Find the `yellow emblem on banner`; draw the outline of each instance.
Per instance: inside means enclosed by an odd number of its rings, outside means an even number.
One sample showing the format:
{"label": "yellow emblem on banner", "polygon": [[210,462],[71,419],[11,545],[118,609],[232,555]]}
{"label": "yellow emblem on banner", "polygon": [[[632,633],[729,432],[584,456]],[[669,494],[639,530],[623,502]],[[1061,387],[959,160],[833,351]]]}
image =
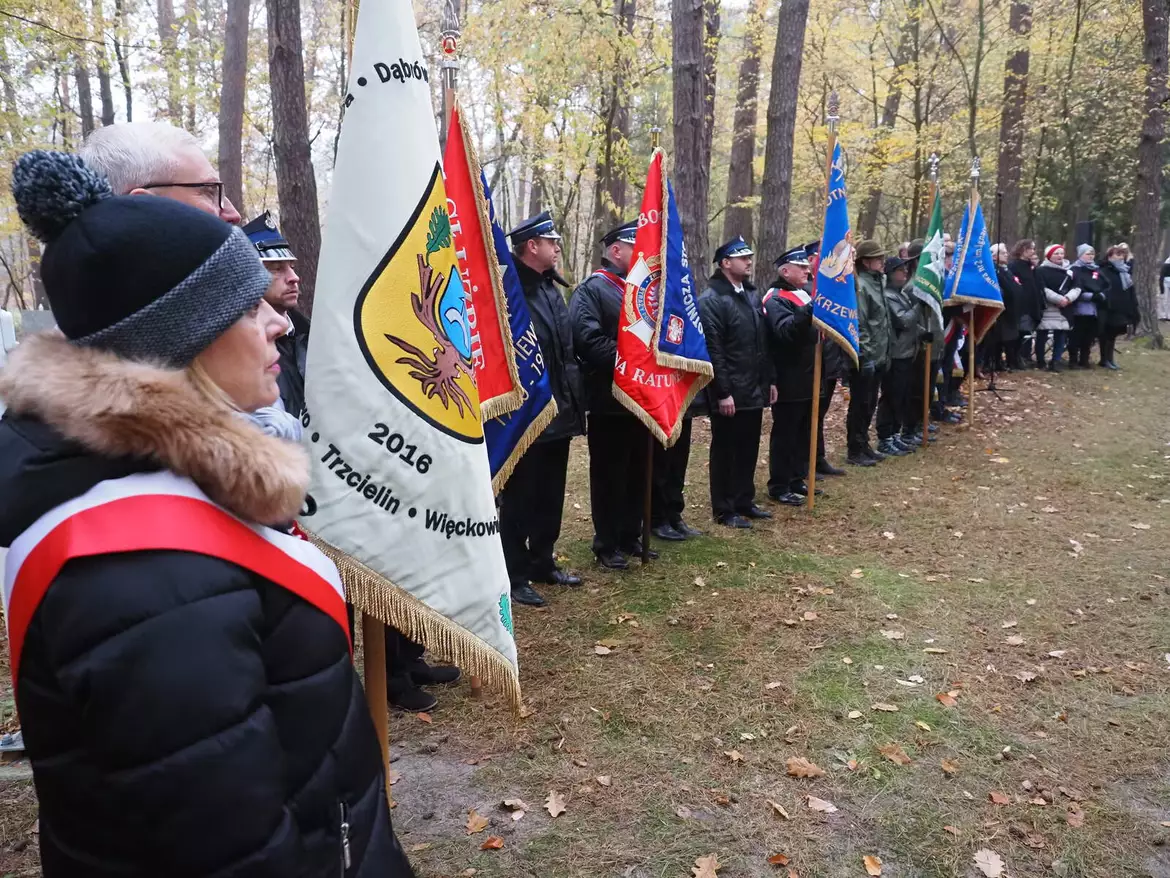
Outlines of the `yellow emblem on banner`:
{"label": "yellow emblem on banner", "polygon": [[453,244],[445,190],[438,164],[414,213],[357,298],[355,309],[355,330],[365,359],[378,378],[395,396],[438,429],[470,443],[483,440],[478,393],[474,381],[471,358],[472,340],[467,315],[467,296],[459,272]]}

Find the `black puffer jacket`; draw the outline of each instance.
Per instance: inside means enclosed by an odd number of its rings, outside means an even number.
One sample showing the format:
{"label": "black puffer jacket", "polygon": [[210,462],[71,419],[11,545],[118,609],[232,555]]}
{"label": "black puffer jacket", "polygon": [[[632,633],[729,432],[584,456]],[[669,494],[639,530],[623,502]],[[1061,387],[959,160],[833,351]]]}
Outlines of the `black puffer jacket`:
{"label": "black puffer jacket", "polygon": [[778,401],[783,402],[811,401],[816,353],[817,331],[812,322],[812,303],[802,304],[808,295],[792,286],[783,277],[779,277],[763,297],[764,312],[769,330],[769,347],[775,372]]}
{"label": "black puffer jacket", "polygon": [[760,301],[754,286],[747,282],[743,292],[736,292],[721,270],[716,269],[700,299],[700,312],[714,376],[707,389],[710,411],[718,412],[718,399],[733,398],[737,411],[761,409],[769,404],[769,387],[775,383],[773,366],[768,348],[768,331]]}
{"label": "black puffer jacket", "polygon": [[540,274],[518,260],[515,264],[528,305],[559,413],[535,441],[548,441],[582,435],[585,429],[584,419],[585,407],[578,363],[574,351],[572,327],[568,309],[552,272]]}
{"label": "black puffer jacket", "polygon": [[[577,287],[570,300],[569,311],[572,325],[574,350],[581,365],[587,410],[594,414],[627,414],[633,417],[613,396],[612,388],[617,349],[617,339],[624,291],[602,273],[594,273]],[[608,260],[603,260],[603,267],[614,279],[621,276]]]}
{"label": "black puffer jacket", "polygon": [[1128,290],[1124,289],[1120,273],[1112,263],[1107,261],[1100,266],[1102,275],[1109,281],[1109,287],[1106,293],[1106,302],[1103,309],[1098,309],[1103,328],[1121,330],[1131,325],[1138,325],[1141,320],[1136,294],[1136,285],[1131,285]]}
{"label": "black puffer jacket", "polygon": [[1007,268],[1018,281],[1022,291],[1021,298],[1018,309],[1018,320],[1026,317],[1030,318],[1031,325],[1027,327],[1026,331],[1034,330],[1039,323],[1045,306],[1045,298],[1035,277],[1035,267],[1030,260],[1017,259],[1009,262]]}
{"label": "black puffer jacket", "polygon": [[[238,878],[411,876],[411,870],[391,828],[378,743],[351,660],[345,629],[323,611],[270,580],[210,554],[170,550],[140,550],[70,559],[52,581],[28,625],[14,688],[39,800],[42,868],[45,876],[209,876]],[[7,546],[42,515],[105,480],[164,469],[187,475],[209,495],[244,520],[276,522],[296,511],[308,477],[301,449],[259,433],[250,423],[207,402],[183,374],[129,363],[112,355],[76,348],[57,336],[40,336],[24,344],[0,379],[0,393],[11,405],[0,429],[0,545]],[[343,870],[343,823],[348,823],[350,866]]]}

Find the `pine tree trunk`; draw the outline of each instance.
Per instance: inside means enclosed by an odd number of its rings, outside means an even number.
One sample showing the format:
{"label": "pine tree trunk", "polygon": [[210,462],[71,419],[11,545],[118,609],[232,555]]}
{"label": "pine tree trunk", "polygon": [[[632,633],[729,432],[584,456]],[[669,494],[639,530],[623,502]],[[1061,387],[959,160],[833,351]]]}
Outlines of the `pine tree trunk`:
{"label": "pine tree trunk", "polygon": [[315,178],[309,139],[303,61],[299,0],[267,0],[269,47],[269,68],[273,116],[273,147],[276,169],[281,229],[298,258],[298,272],[301,276],[301,309],[311,314],[321,239]]}
{"label": "pine tree trunk", "polygon": [[723,234],[724,241],[740,236],[749,241],[753,238],[753,197],[755,193],[754,163],[758,106],[758,98],[764,19],[768,4],[766,0],[753,0],[746,24],[744,54],[740,65],[736,99]]}
{"label": "pine tree trunk", "polygon": [[1134,277],[1144,328],[1157,348],[1165,346],[1157,315],[1159,264],[1159,244],[1162,168],[1161,143],[1165,133],[1165,106],[1168,99],[1167,86],[1167,53],[1168,31],[1167,6],[1164,0],[1142,0],[1143,29],[1144,33],[1143,57],[1146,66],[1145,85],[1145,112],[1139,140],[1134,222],[1136,231],[1134,247]]}
{"label": "pine tree trunk", "polygon": [[1024,123],[1030,55],[1028,43],[1031,27],[1031,6],[1027,0],[1012,0],[1009,25],[1020,42],[1005,61],[1003,97],[997,179],[997,190],[1003,194],[1002,209],[1002,229],[998,231],[998,238],[1010,247],[1020,238],[1020,205],[1024,134]]}
{"label": "pine tree trunk", "polygon": [[674,177],[679,212],[690,263],[695,266],[706,266],[710,257],[708,226],[708,209],[711,139],[713,128],[714,66],[710,59],[708,5],[716,5],[710,0],[672,0],[673,114],[673,136],[675,148]]}
{"label": "pine tree trunk", "polygon": [[218,151],[218,169],[225,188],[225,193],[241,214],[246,215],[243,197],[242,159],[242,137],[245,102],[245,85],[247,62],[248,21],[250,0],[227,0],[227,13],[224,38],[222,80],[218,125],[219,138]]}
{"label": "pine tree trunk", "polygon": [[794,140],[798,90],[806,25],[810,0],[791,0],[782,4],[779,15],[776,48],[773,61],[767,120],[765,163],[762,185],[760,237],[758,250],[765,257],[757,264],[764,265],[786,248],[788,217],[790,206]]}
{"label": "pine tree trunk", "polygon": [[95,49],[97,74],[99,83],[99,91],[101,106],[101,125],[106,126],[114,124],[115,114],[108,60],[105,42],[105,29],[106,25],[101,0],[92,0],[92,30],[96,44]]}
{"label": "pine tree trunk", "polygon": [[74,76],[77,88],[78,104],[78,111],[80,118],[82,139],[88,136],[95,128],[93,113],[92,91],[89,72],[82,56],[79,52],[74,69]]}
{"label": "pine tree trunk", "polygon": [[124,0],[115,0],[115,10],[117,27],[115,35],[114,48],[116,59],[118,63],[120,78],[124,94],[127,122],[133,121],[133,113],[132,88],[128,58],[128,32],[125,13]]}
{"label": "pine tree trunk", "polygon": [[181,126],[183,122],[181,88],[178,66],[177,26],[174,9],[173,0],[157,0],[158,22],[161,55],[167,84],[166,112],[168,117],[173,124]]}
{"label": "pine tree trunk", "polygon": [[[593,210],[593,236],[597,241],[610,229],[624,221],[627,207],[627,171],[630,128],[629,98],[627,84],[630,71],[629,49],[623,44],[617,51],[610,85],[604,96],[601,110],[603,142],[596,170],[597,177]],[[635,21],[637,0],[614,0],[614,15],[626,37],[632,36]]]}

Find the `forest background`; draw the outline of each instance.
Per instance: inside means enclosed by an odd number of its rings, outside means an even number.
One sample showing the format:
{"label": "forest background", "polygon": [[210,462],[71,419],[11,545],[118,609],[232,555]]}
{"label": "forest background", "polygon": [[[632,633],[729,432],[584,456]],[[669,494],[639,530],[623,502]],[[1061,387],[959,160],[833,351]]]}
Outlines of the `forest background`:
{"label": "forest background", "polygon": [[[855,238],[874,237],[890,246],[923,233],[929,214],[928,156],[939,153],[945,222],[955,235],[968,192],[971,155],[982,158],[984,206],[998,240],[1073,244],[1078,221],[1094,219],[1096,244],[1132,243],[1147,332],[1161,345],[1154,306],[1158,268],[1170,247],[1167,189],[1162,171],[1167,65],[1167,0],[659,0],[417,0],[415,11],[441,126],[440,33],[455,20],[462,22],[459,93],[506,226],[542,209],[551,209],[565,237],[564,274],[579,280],[595,265],[601,233],[636,212],[655,126],[670,157],[692,263],[702,278],[715,245],[739,233],[757,246],[757,282],[770,281],[771,260],[784,249],[819,237],[823,210],[827,99],[838,90]],[[309,309],[346,88],[346,44],[354,9],[343,0],[116,0],[0,0],[0,165],[35,146],[74,150],[96,125],[164,118],[193,132],[217,163],[228,194],[246,218],[272,208],[301,260]],[[23,233],[5,185],[0,193],[0,306],[29,308],[40,302],[37,243]]]}

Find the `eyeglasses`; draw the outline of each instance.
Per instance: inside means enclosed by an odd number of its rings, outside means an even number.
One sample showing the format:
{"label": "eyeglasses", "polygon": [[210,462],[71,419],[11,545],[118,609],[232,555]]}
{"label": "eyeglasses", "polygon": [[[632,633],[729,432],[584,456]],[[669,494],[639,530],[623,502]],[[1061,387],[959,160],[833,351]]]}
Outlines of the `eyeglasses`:
{"label": "eyeglasses", "polygon": [[218,205],[218,209],[222,211],[224,207],[224,182],[210,181],[212,182],[170,183],[154,183],[139,187],[147,190],[159,188],[184,188],[205,190]]}

